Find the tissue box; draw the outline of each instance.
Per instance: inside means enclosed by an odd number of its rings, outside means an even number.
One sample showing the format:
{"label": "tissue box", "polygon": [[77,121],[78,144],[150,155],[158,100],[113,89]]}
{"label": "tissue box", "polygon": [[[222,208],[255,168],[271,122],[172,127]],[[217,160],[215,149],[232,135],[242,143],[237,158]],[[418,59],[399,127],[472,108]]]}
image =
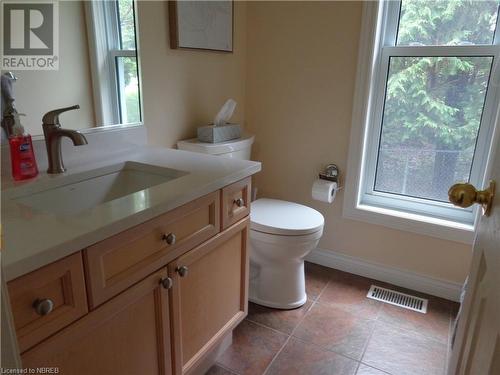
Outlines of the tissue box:
{"label": "tissue box", "polygon": [[209,126],[198,127],[197,132],[198,139],[200,142],[213,143],[218,143],[236,139],[241,137],[241,128],[239,124],[235,124],[227,123],[227,124],[220,126],[209,125]]}

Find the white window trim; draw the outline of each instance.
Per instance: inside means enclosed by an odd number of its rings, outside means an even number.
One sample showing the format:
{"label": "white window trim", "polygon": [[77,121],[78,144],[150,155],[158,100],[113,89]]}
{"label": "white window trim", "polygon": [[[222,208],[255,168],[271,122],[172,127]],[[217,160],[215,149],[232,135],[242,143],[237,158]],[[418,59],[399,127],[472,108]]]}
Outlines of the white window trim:
{"label": "white window trim", "polygon": [[[474,208],[474,224],[461,223],[444,219],[435,218],[421,214],[404,212],[394,209],[361,203],[361,198],[364,191],[363,179],[365,168],[364,156],[370,146],[369,138],[370,134],[369,123],[373,107],[377,99],[374,95],[378,68],[380,70],[379,51],[385,38],[384,31],[387,27],[397,27],[393,25],[386,25],[387,19],[384,14],[385,3],[375,1],[363,3],[362,23],[358,55],[358,64],[354,98],[348,162],[348,170],[343,208],[343,216],[347,218],[384,226],[400,230],[421,234],[462,243],[471,244],[474,238],[475,224],[479,216],[479,210]],[[495,108],[497,112],[488,114],[497,126],[491,127],[492,132],[488,133],[488,139],[495,139],[493,132],[498,133],[499,108]],[[498,48],[494,51],[489,47],[484,47],[487,53],[495,52],[495,64],[499,64],[498,53]],[[498,100],[498,89],[496,95],[490,95],[489,100]],[[490,158],[496,145],[492,143],[489,152]],[[499,82],[490,81],[490,87],[494,85],[498,88]],[[481,163],[485,171],[487,161],[482,159]],[[487,179],[483,178],[481,182],[483,187]],[[456,47],[463,53],[464,47]],[[424,47],[428,51],[433,48]]]}

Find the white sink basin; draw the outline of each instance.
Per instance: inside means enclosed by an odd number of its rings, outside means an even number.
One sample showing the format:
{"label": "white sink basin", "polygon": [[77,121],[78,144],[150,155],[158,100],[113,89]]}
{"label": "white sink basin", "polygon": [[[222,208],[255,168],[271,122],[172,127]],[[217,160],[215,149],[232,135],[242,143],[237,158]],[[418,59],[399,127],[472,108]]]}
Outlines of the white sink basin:
{"label": "white sink basin", "polygon": [[23,196],[14,198],[14,201],[37,210],[64,216],[74,215],[108,202],[178,178],[187,174],[187,172],[129,161],[115,166],[107,167],[77,175],[70,176],[57,186]]}

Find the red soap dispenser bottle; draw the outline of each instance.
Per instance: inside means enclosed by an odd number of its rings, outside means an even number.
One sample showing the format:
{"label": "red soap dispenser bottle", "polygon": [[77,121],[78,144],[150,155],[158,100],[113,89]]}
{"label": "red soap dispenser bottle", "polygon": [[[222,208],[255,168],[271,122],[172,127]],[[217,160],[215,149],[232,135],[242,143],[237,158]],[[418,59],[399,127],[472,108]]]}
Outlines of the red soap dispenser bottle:
{"label": "red soap dispenser bottle", "polygon": [[38,176],[38,169],[33,149],[31,136],[25,133],[24,128],[20,121],[19,116],[24,114],[15,113],[15,124],[13,128],[13,134],[9,138],[10,152],[12,169],[12,173],[14,180],[18,181],[32,178]]}

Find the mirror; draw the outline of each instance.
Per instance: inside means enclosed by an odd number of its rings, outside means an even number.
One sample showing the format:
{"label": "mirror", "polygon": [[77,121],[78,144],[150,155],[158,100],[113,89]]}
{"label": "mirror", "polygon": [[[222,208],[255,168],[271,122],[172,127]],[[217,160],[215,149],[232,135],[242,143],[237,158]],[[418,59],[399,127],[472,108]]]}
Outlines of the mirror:
{"label": "mirror", "polygon": [[[62,127],[72,129],[80,129],[104,127],[115,125],[134,125],[142,123],[142,107],[141,103],[139,58],[137,52],[137,28],[136,5],[134,0],[116,0],[112,1],[59,1],[57,6],[59,15],[58,34],[58,70],[20,70],[15,68],[2,70],[2,119],[11,102],[10,97],[14,99],[13,105],[18,112],[27,115],[20,119],[27,132],[34,136],[43,134],[41,125],[42,115],[51,110],[78,104],[80,109],[64,113],[60,119]],[[6,138],[4,120],[2,126],[2,141]]]}

